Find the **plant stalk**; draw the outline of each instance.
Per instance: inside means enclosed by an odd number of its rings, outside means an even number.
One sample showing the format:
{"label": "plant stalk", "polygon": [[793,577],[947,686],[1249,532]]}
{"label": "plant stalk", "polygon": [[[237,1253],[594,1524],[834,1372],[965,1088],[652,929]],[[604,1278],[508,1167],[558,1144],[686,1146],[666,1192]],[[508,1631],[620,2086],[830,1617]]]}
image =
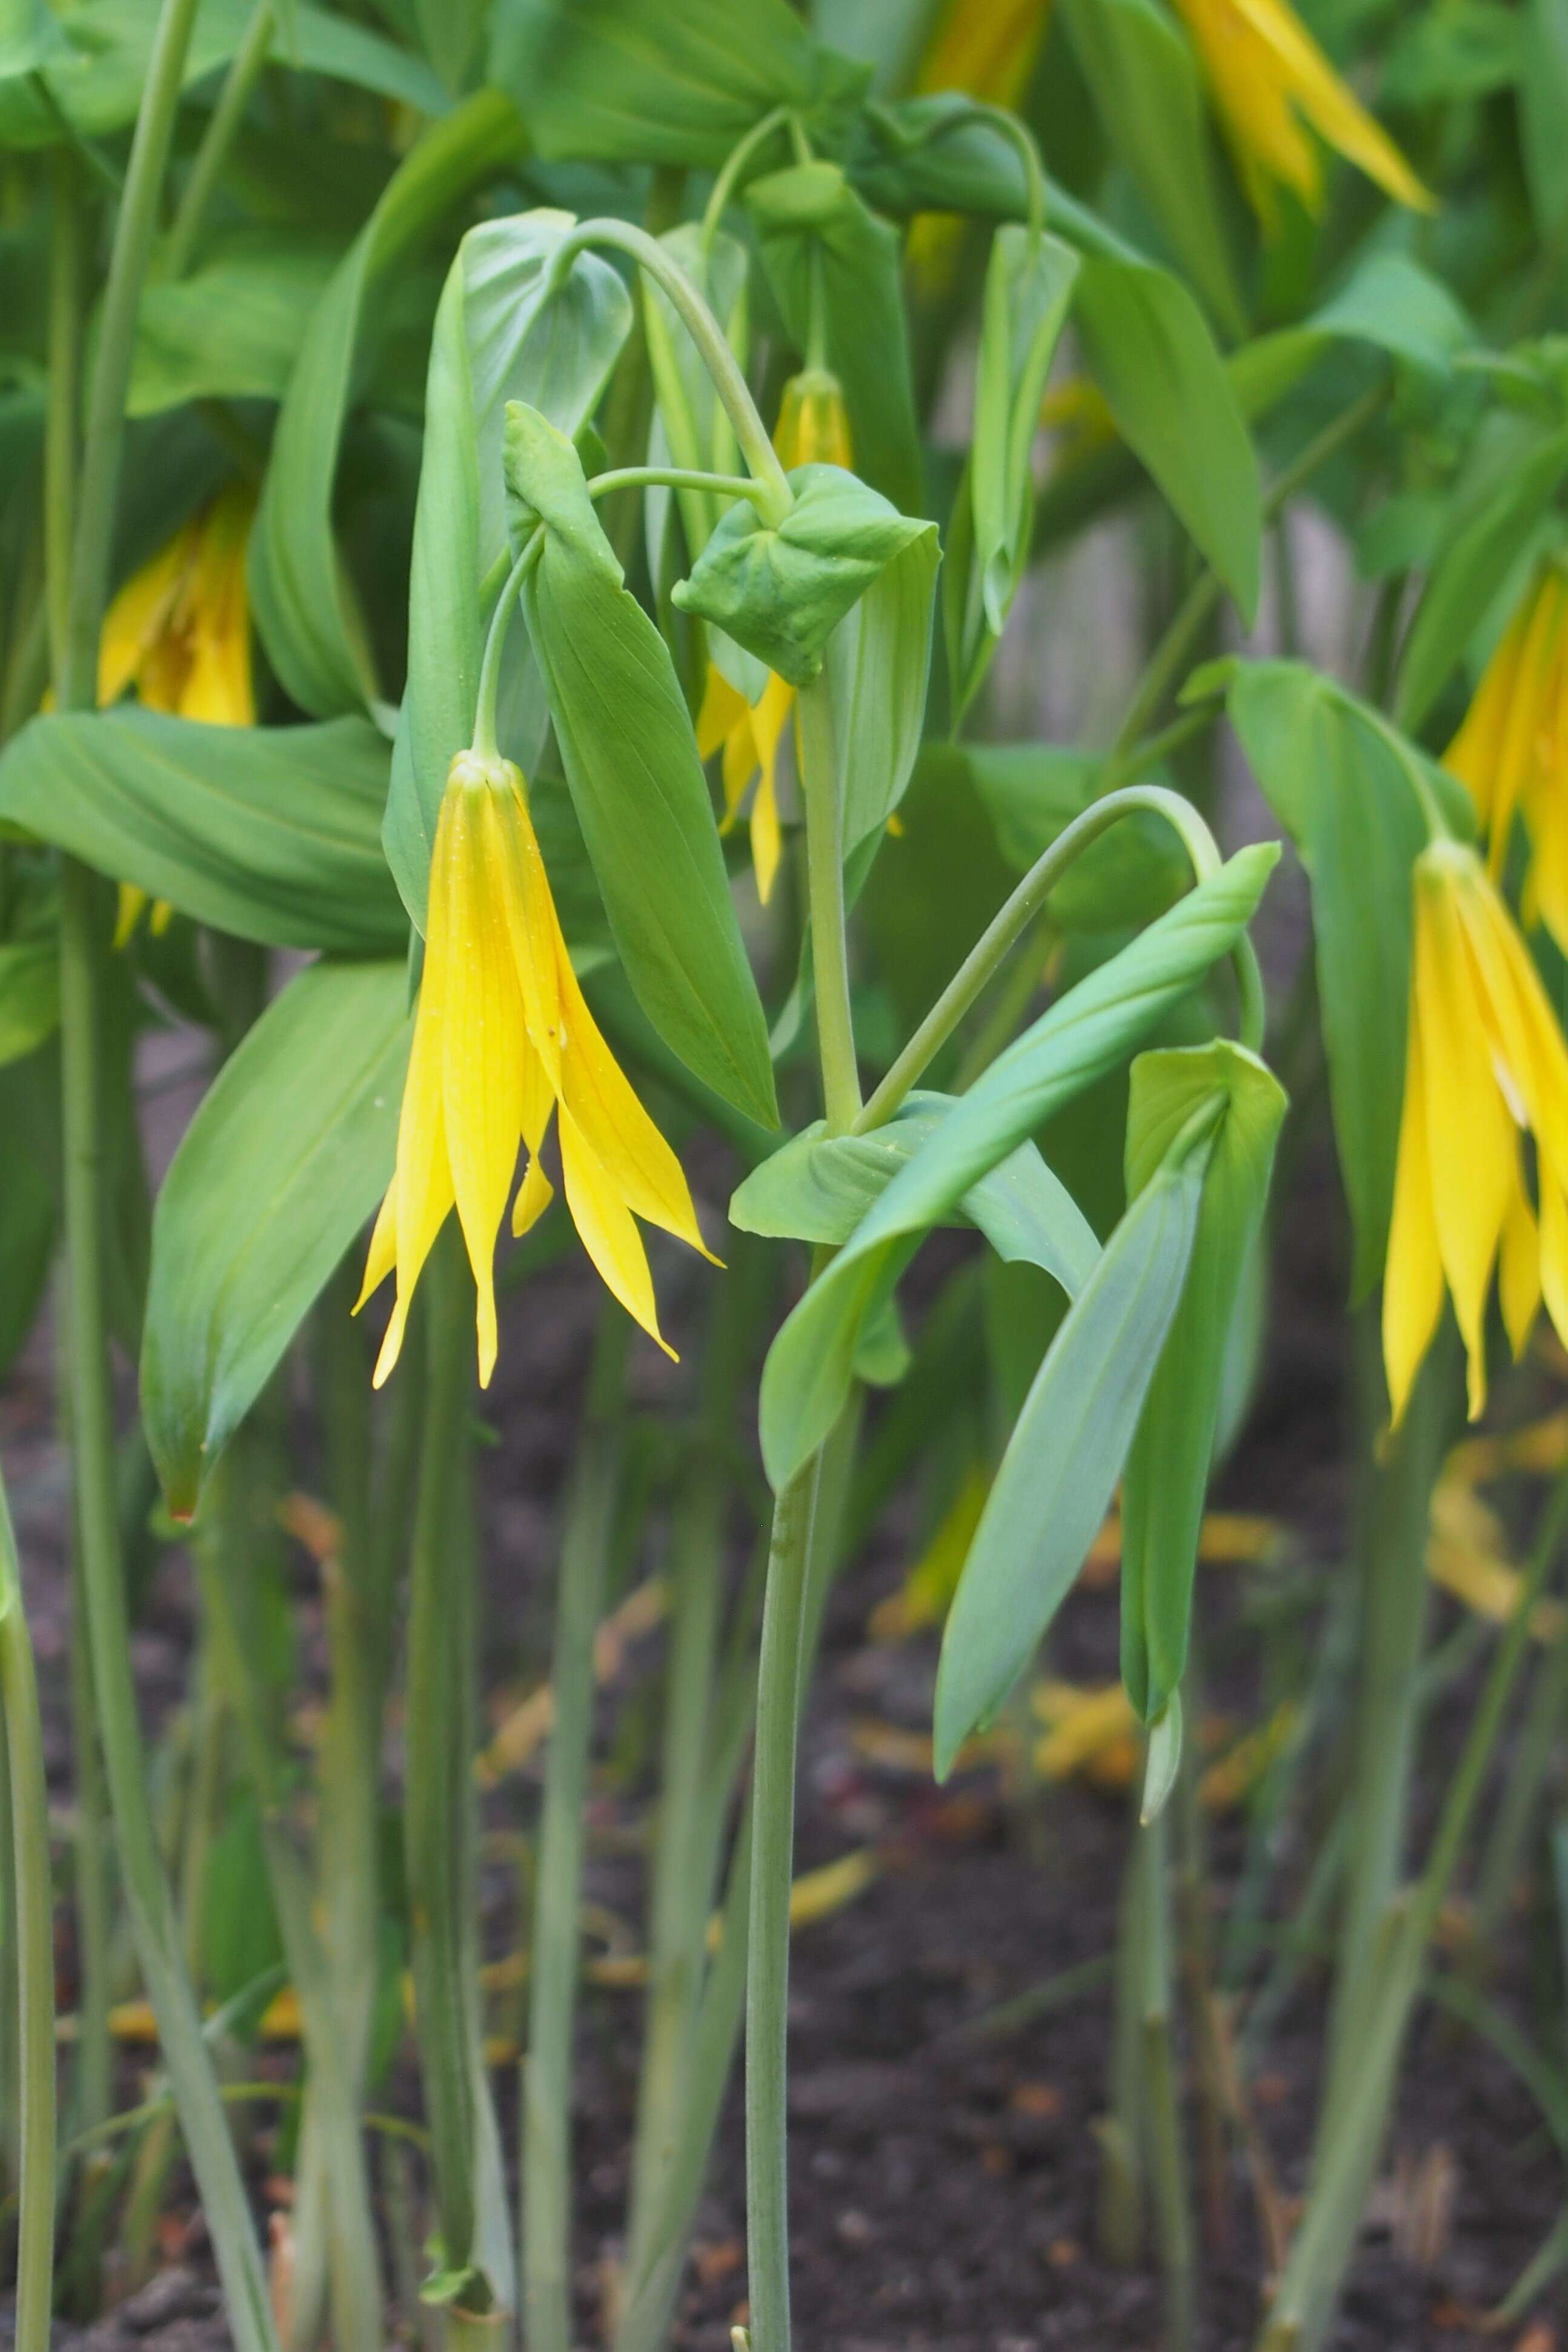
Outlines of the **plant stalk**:
{"label": "plant stalk", "polygon": [[54,2262],[57,2128],[52,1887],[47,1790],[34,1660],[25,1613],[16,1543],[4,1483],[0,1478],[0,1694],[10,1793],[10,1851],[15,1895],[19,2032],[19,2212],[16,2276],[15,2352],[49,2352]]}
{"label": "plant stalk", "polygon": [[843,870],[843,822],[838,786],[831,689],[825,672],[799,692],[804,798],[806,816],[807,864],[816,1001],[824,1101],[829,1135],[847,1132],[857,1125],[862,1108],[850,1000]]}
{"label": "plant stalk", "polygon": [[528,2053],[524,2079],[521,2168],[523,2305],[526,2338],[531,2352],[572,2352],[573,2315],[571,2099],[576,2000],[581,1964],[581,1915],[588,1771],[594,1717],[594,1644],[603,1613],[622,1475],[625,1380],[634,1325],[607,1295],[601,1307],[584,1423],[563,1515],[557,1583],[555,1643],[552,1675],[554,1706],[541,1821],[532,1939]]}
{"label": "plant stalk", "polygon": [[231,62],[183,191],[165,247],[165,261],[170,278],[179,278],[187,270],[230,149],[270,49],[276,21],[275,0],[257,0],[239,47]]}

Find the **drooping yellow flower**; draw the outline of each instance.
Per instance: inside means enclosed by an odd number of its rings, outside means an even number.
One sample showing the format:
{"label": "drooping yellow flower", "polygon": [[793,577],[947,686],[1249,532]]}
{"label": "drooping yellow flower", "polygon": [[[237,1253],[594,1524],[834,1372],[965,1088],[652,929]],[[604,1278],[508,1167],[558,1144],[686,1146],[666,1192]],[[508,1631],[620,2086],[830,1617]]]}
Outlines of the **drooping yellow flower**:
{"label": "drooping yellow flower", "polygon": [[511,1211],[514,1235],[527,1232],[552,1197],[539,1155],[556,1110],[565,1199],[581,1238],[609,1290],[662,1348],[651,1276],[635,1217],[663,1227],[708,1256],[680,1163],[647,1115],[598,1031],[572,968],[518,768],[468,750],[454,758],[440,809],[431,866],[424,973],[400,1117],[395,1169],[373,1233],[360,1306],[393,1271],[397,1297],[374,1376],[380,1386],[395,1364],[416,1279],[448,1213],[456,1205],[477,1287],[479,1380],[488,1385],[498,1350],[492,1257],[521,1141],[529,1160]]}
{"label": "drooping yellow flower", "polygon": [[[132,688],[144,706],[158,711],[220,725],[250,726],[256,723],[245,560],[255,500],[248,490],[237,485],[228,488],[195,515],[119,590],[106,614],[100,641],[98,703],[107,707]],[[114,947],[127,944],[147,903],[148,894],[132,884],[121,882]],[[163,900],[154,902],[149,925],[155,935],[166,929],[173,909]]]}
{"label": "drooping yellow flower", "polygon": [[[1050,0],[945,0],[916,71],[915,90],[922,96],[951,89],[965,92],[985,103],[1016,110],[1026,93],[1049,22]],[[931,213],[918,215],[911,225],[907,251],[911,273],[923,292],[932,296],[946,290],[953,279],[965,224],[951,214]]]}
{"label": "drooping yellow flower", "polygon": [[1308,128],[1373,180],[1394,200],[1418,210],[1433,210],[1436,203],[1393,142],[1361,104],[1285,0],[1175,0],[1194,41],[1248,196],[1266,226],[1276,219],[1276,186],[1290,187],[1309,211],[1320,210],[1322,199],[1321,160]]}
{"label": "drooping yellow flower", "polygon": [[1527,921],[1542,920],[1560,948],[1568,952],[1568,577],[1555,560],[1542,566],[1488,665],[1462,725],[1445,756],[1445,763],[1468,788],[1489,844],[1489,866],[1495,877],[1501,873],[1516,817],[1523,819],[1531,851],[1521,905]]}
{"label": "drooping yellow flower", "polygon": [[247,489],[235,484],[205,507],[117,593],[105,617],[100,643],[98,695],[100,706],[114,702],[130,688],[152,709],[216,724],[247,727],[256,723],[245,560],[255,500]]}
{"label": "drooping yellow flower", "polygon": [[[1405,1081],[1383,1307],[1384,1348],[1394,1419],[1397,1423],[1440,1318],[1445,1291],[1450,1294],[1468,1353],[1469,1416],[1479,1416],[1486,1397],[1485,1321],[1495,1271],[1505,1328],[1516,1354],[1522,1349],[1542,1299],[1560,1334],[1568,1335],[1568,1050],[1527,947],[1476,853],[1446,839],[1431,844],[1415,861],[1413,877],[1415,931]],[[1527,1133],[1534,1138],[1536,1205],[1530,1200],[1522,1147]]]}
{"label": "drooping yellow flower", "polygon": [[[782,848],[775,778],[779,748],[796,707],[796,689],[772,672],[763,693],[753,707],[711,663],[697,725],[698,751],[704,761],[721,750],[726,831],[734,822],[748,787],[756,777],[750,823],[752,860],[760,898],[765,905],[771,894]],[[827,463],[848,470],[853,463],[848,420],[839,380],[825,369],[808,369],[791,378],[784,388],[773,443],[786,471],[811,463]]]}

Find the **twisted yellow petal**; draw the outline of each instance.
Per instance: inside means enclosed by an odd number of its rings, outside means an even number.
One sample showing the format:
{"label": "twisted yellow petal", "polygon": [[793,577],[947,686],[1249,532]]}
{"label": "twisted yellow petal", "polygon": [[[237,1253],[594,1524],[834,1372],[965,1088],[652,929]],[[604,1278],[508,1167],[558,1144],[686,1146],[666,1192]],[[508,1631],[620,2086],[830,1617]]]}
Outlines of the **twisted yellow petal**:
{"label": "twisted yellow petal", "polygon": [[552,1197],[539,1157],[557,1108],[565,1197],[579,1234],[609,1289],[662,1348],[652,1282],[637,1218],[659,1225],[707,1255],[680,1164],[637,1098],[595,1024],[569,960],[519,772],[507,762],[465,751],[453,761],[438,819],[431,871],[425,971],[401,1115],[395,1171],[375,1224],[360,1304],[395,1270],[397,1297],[375,1374],[379,1384],[396,1360],[412,1291],[436,1234],[455,1203],[476,1283],[478,1360],[481,1385],[490,1381],[498,1349],[493,1254],[521,1144],[530,1157],[511,1210],[513,1233],[526,1232]]}
{"label": "twisted yellow petal", "polygon": [[1288,185],[1311,212],[1321,206],[1321,162],[1304,124],[1401,203],[1418,210],[1435,210],[1435,201],[1388,136],[1351,91],[1285,0],[1176,0],[1194,37],[1249,196],[1266,225],[1274,220],[1274,186]]}

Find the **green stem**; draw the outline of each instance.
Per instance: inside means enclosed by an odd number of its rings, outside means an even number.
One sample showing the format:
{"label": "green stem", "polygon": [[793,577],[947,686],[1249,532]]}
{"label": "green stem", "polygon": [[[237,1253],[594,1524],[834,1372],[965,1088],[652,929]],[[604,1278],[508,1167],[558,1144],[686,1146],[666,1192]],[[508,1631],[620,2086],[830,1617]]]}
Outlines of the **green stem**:
{"label": "green stem", "polygon": [[19,1566],[4,1482],[0,1478],[0,1702],[8,1766],[16,1934],[20,2055],[20,2210],[16,2252],[15,2352],[49,2352],[55,2229],[56,2094],[53,1919],[47,1801],[34,1663],[22,1598]]}
{"label": "green stem", "polygon": [[627,253],[656,278],[687,327],[730,419],[750,471],[763,489],[764,520],[776,527],[793,505],[793,493],[730,344],[698,289],[665,247],[637,226],[608,217],[582,222],[561,242],[552,263],[549,292],[562,286],[577,253],[594,246],[606,246]]}
{"label": "green stem", "polygon": [[469,2315],[508,2306],[511,2295],[510,2252],[499,2191],[499,2150],[480,2046],[473,1912],[475,1823],[472,1778],[473,1573],[468,1419],[472,1363],[472,1296],[456,1229],[450,1221],[431,1252],[426,1278],[427,1374],[412,1557],[405,1694],[404,1832],[420,2063],[433,2150],[444,2267],[459,2300],[447,2304],[443,2321],[449,2348],[465,2343]]}
{"label": "green stem", "polygon": [[802,787],[806,816],[807,867],[816,1001],[825,1108],[829,1134],[848,1132],[861,1120],[861,1101],[849,992],[842,840],[843,825],[838,787],[831,689],[825,672],[798,693],[802,753]]}
{"label": "green stem", "polygon": [[[1224,593],[1224,583],[1213,568],[1205,568],[1191,586],[1148,661],[1133,692],[1108,758],[1112,770],[1131,753],[1179,676],[1193,645]],[[1372,387],[1332,420],[1278,476],[1262,501],[1264,521],[1271,521],[1320,467],[1354,438],[1388,401],[1391,386],[1384,383]]]}
{"label": "green stem", "polygon": [[731,498],[744,498],[759,508],[765,504],[767,495],[763,486],[750,477],[720,474],[678,466],[641,465],[616,468],[590,478],[587,486],[590,497],[596,501],[623,489],[662,486]]}
{"label": "green stem", "polygon": [[168,237],[165,258],[169,278],[177,278],[186,272],[225,163],[270,49],[276,21],[275,0],[258,0],[238,48],[234,57],[193,163]]}
{"label": "green stem", "polygon": [[57,698],[62,690],[69,617],[70,552],[73,535],[81,306],[81,223],[75,167],[67,149],[59,148],[51,158],[53,205],[49,264],[48,385],[44,457],[44,530],[46,588],[50,668]]}
{"label": "green stem", "polygon": [[487,634],[478,687],[472,748],[480,758],[493,762],[500,757],[497,738],[497,717],[502,650],[521,589],[543,553],[546,534],[542,522],[536,526],[521,553],[511,563],[499,594]]}
{"label": "green stem", "polygon": [[1173,2042],[1171,1950],[1168,1910],[1167,1814],[1163,1811],[1136,1831],[1143,1872],[1142,2037],[1149,2168],[1166,2298],[1166,2336],[1170,2352],[1187,2352],[1194,2338],[1195,2255]]}
{"label": "green stem", "polygon": [[754,1765],[745,2064],[747,2242],[752,2352],[788,2352],[790,2342],[787,2147],[787,2062],[790,1904],[794,1840],[796,1731],[800,1706],[802,1636],[807,1601],[812,1532],[821,1463],[820,1453],[797,1472],[776,1498],[759,1663]]}
{"label": "green stem", "polygon": [[[1186,848],[1198,880],[1218,870],[1219,852],[1203,818],[1181,795],[1156,785],[1128,785],[1095,802],[1058,835],[1020,882],[898,1055],[852,1124],[855,1132],[866,1132],[889,1120],[936,1054],[964,1018],[1068,867],[1105,831],[1134,810],[1151,811],[1167,819]],[[1242,1034],[1254,1047],[1261,1039],[1262,1000],[1255,956],[1243,941],[1233,956],[1243,1001]]]}
{"label": "green stem", "polygon": [[1472,1913],[1467,1969],[1471,1980],[1479,1979],[1519,1874],[1568,1705],[1568,1637],[1560,1632],[1539,1664],[1519,1743],[1487,1844]]}
{"label": "green stem", "polygon": [[788,131],[791,126],[790,110],[781,107],[763,116],[735,145],[716,177],[701,220],[700,245],[705,262],[709,257],[724,213],[733,196],[742,173],[760,148],[780,130]]}
{"label": "green stem", "polygon": [[594,1643],[602,1616],[621,1483],[625,1381],[633,1326],[619,1306],[606,1297],[602,1304],[583,1429],[564,1511],[557,1581],[555,1644],[552,1677],[553,1713],[540,1826],[521,2162],[524,2335],[531,2352],[572,2352],[573,2314],[571,2101],[576,1998],[581,1963],[581,1914],[588,1770],[594,1717]]}
{"label": "green stem", "polygon": [[1326,2331],[1359,2235],[1364,2203],[1382,2154],[1405,2032],[1419,1993],[1425,1958],[1482,1791],[1495,1747],[1530,1641],[1531,1620],[1568,1530],[1568,1473],[1563,1473],[1546,1504],[1510,1617],[1471,1721],[1422,1874],[1411,1897],[1387,1911],[1369,1969],[1371,1981],[1358,2047],[1359,2063],[1346,2089],[1333,2135],[1315,2149],[1311,2191],[1260,2341],[1260,2352],[1312,2352]]}

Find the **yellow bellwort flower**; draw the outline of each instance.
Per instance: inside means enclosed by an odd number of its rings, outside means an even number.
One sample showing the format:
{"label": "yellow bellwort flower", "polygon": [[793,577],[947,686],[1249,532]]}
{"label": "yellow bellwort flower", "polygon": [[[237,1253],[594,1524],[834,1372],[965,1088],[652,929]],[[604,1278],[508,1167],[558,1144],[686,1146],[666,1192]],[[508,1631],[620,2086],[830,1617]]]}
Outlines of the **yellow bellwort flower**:
{"label": "yellow bellwort flower", "polygon": [[1494,877],[1500,876],[1516,816],[1523,820],[1531,850],[1521,905],[1526,922],[1542,921],[1560,948],[1568,952],[1568,575],[1555,560],[1541,568],[1485,669],[1462,726],[1445,755],[1445,764],[1468,789],[1490,847],[1489,861]]}
{"label": "yellow bellwort flower", "polygon": [[[237,485],[228,488],[189,520],[115,595],[105,616],[100,645],[98,699],[100,708],[114,703],[131,688],[143,705],[160,712],[219,725],[248,727],[256,722],[245,556],[256,502],[248,489]],[[149,896],[135,885],[121,882],[114,941],[117,949],[127,944]],[[172,911],[166,901],[156,901],[150,924],[155,935],[166,929]]]}
{"label": "yellow bellwort flower", "polygon": [[552,1196],[539,1158],[552,1113],[557,1113],[565,1200],[588,1254],[613,1295],[663,1349],[651,1276],[636,1217],[664,1228],[708,1256],[680,1163],[643,1108],[596,1027],[572,968],[518,768],[468,749],[454,758],[440,808],[431,867],[424,971],[398,1130],[395,1168],[374,1230],[359,1306],[395,1271],[397,1296],[374,1376],[379,1387],[396,1362],[415,1286],[436,1237],[455,1205],[476,1282],[479,1381],[488,1385],[498,1351],[492,1258],[521,1142],[529,1161],[512,1207],[512,1234],[529,1231]]}
{"label": "yellow bellwort flower", "polygon": [[[1495,1270],[1505,1328],[1516,1355],[1522,1349],[1542,1299],[1560,1335],[1568,1340],[1568,1050],[1533,961],[1498,890],[1472,848],[1443,839],[1423,850],[1413,869],[1414,942],[1406,1069],[1383,1305],[1384,1350],[1394,1423],[1398,1423],[1449,1293],[1468,1353],[1469,1417],[1479,1415],[1486,1398],[1485,1320]],[[1522,1144],[1527,1132],[1534,1137],[1538,1206],[1532,1207],[1526,1187]]]}
{"label": "yellow bellwort flower", "polygon": [[1395,201],[1417,210],[1433,211],[1436,204],[1394,142],[1356,98],[1285,0],[1175,0],[1194,42],[1248,197],[1266,227],[1277,219],[1276,188],[1281,184],[1293,190],[1310,213],[1321,209],[1322,162],[1308,129],[1373,179]]}
{"label": "yellow bellwort flower", "polygon": [[[772,672],[757,705],[752,707],[715,666],[710,663],[696,732],[700,756],[705,761],[722,750],[721,775],[726,808],[724,830],[732,826],[752,778],[757,778],[750,821],[752,853],[760,899],[765,904],[771,894],[782,852],[776,781],[778,750],[796,706],[796,688]],[[791,378],[784,388],[773,444],[786,471],[811,463],[827,463],[850,470],[853,459],[847,415],[838,380],[826,370],[809,369]]]}
{"label": "yellow bellwort flower", "polygon": [[[945,0],[917,69],[914,88],[918,96],[958,89],[991,105],[1016,110],[1026,93],[1049,25],[1049,0]],[[911,274],[921,291],[932,297],[951,288],[966,224],[948,213],[919,214],[911,225],[907,251]]]}

